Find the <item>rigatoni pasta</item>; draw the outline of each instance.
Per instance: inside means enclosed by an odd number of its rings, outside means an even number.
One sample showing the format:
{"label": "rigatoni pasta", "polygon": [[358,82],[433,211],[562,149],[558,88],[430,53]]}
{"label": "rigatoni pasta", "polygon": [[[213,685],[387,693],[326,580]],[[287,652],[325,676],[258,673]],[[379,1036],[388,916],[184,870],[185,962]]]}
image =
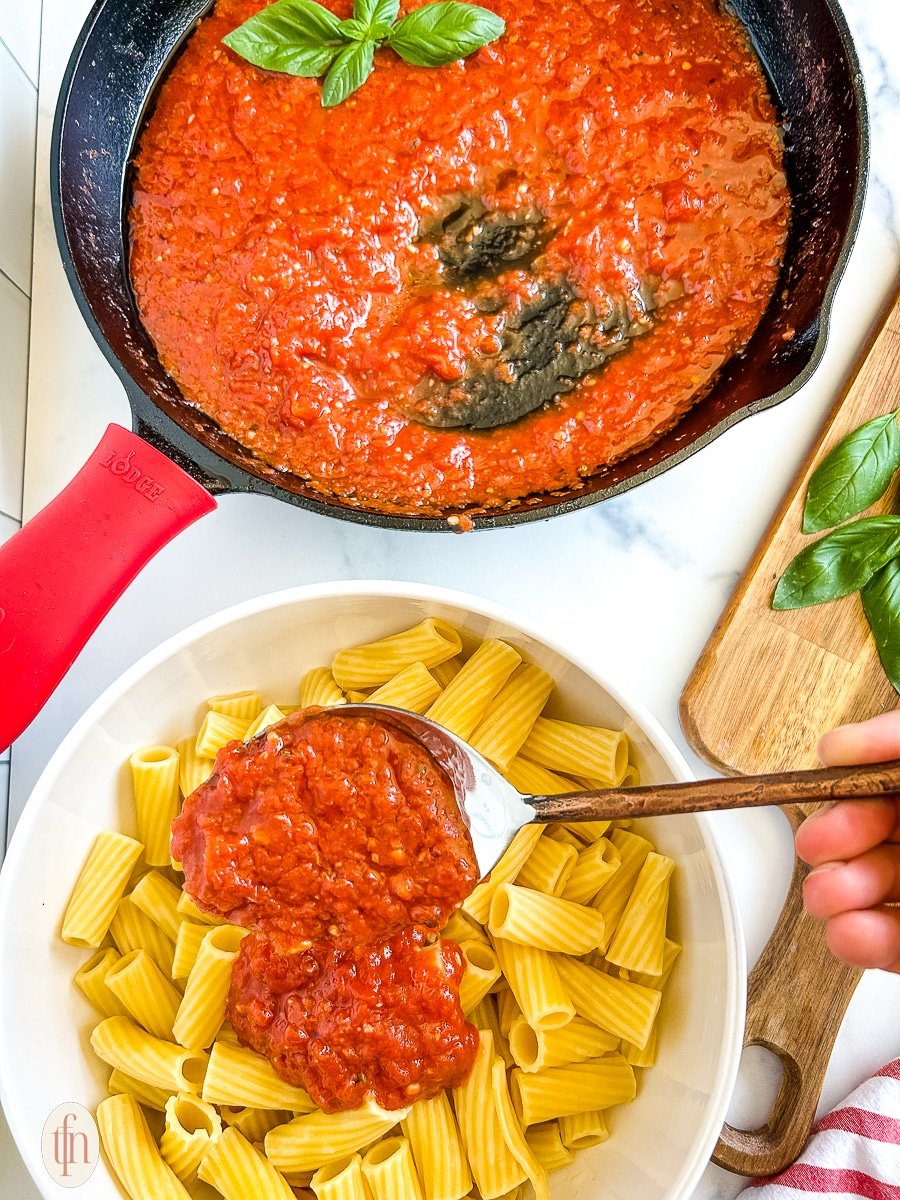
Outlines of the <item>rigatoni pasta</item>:
{"label": "rigatoni pasta", "polygon": [[[101,1129],[109,1160],[129,1195],[179,1197],[217,1193],[227,1200],[294,1196],[293,1186],[310,1187],[317,1200],[456,1200],[548,1197],[547,1173],[571,1161],[574,1152],[611,1136],[609,1109],[635,1096],[636,1069],[655,1060],[661,990],[681,948],[666,932],[672,863],[641,834],[608,822],[523,827],[497,866],[451,917],[441,935],[458,944],[466,961],[459,1001],[480,1036],[475,1068],[460,1087],[399,1110],[381,1110],[371,1101],[359,1110],[331,1113],[318,1110],[305,1090],[282,1079],[267,1058],[242,1046],[223,1018],[233,962],[246,931],[200,911],[170,868],[168,837],[153,831],[152,808],[134,776],[138,829],[156,849],[120,834],[102,835],[99,873],[89,861],[70,904],[73,922],[100,947],[76,973],[76,983],[101,1017],[91,1037],[96,1054],[112,1067]],[[429,714],[472,742],[522,793],[553,794],[576,790],[584,779],[636,778],[625,734],[543,716],[553,680],[506,642],[493,638],[472,649],[447,622],[434,619],[382,640],[339,652],[331,666],[312,667],[300,680],[300,707],[362,700]],[[199,729],[170,747],[137,749],[133,761],[165,764],[169,809],[213,774],[217,749],[229,740],[253,737],[296,706],[271,704],[259,691],[244,691],[211,698]],[[165,1124],[157,1146],[143,1113]]]}

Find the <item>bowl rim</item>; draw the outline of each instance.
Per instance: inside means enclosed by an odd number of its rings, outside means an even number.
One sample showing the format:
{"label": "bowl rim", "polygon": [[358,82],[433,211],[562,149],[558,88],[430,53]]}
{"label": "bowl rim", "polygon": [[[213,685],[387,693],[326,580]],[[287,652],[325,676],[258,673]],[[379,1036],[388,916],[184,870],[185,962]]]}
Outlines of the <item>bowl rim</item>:
{"label": "bowl rim", "polygon": [[[617,703],[651,741],[677,780],[694,777],[686,760],[664,727],[639,699],[623,691],[579,655],[543,632],[514,609],[463,591],[428,584],[389,580],[356,580],[315,583],[278,590],[237,603],[200,619],[152,648],[128,668],[93,701],[56,748],[26,802],[0,867],[0,930],[12,918],[8,910],[17,891],[13,882],[25,868],[27,848],[40,808],[59,783],[75,750],[93,727],[128,690],[162,662],[189,648],[212,632],[264,612],[317,600],[346,598],[398,599],[448,605],[510,626],[579,668]],[[693,814],[709,861],[722,911],[728,985],[720,1074],[703,1122],[680,1176],[665,1200],[688,1200],[714,1149],[736,1081],[743,1045],[747,982],[746,948],[733,886],[724,865],[717,836],[708,814]],[[0,1072],[0,1103],[14,1142],[38,1191],[45,1200],[56,1200],[59,1194],[41,1160],[39,1140],[21,1126],[17,1104],[4,1074]],[[7,1031],[4,1024],[6,979],[0,969],[0,1063],[4,1060]]]}

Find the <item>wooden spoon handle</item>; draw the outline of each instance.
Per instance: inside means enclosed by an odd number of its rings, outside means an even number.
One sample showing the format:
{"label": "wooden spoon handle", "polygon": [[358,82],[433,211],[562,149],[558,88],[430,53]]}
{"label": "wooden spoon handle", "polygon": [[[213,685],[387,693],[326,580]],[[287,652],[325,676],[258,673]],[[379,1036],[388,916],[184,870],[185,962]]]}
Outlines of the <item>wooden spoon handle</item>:
{"label": "wooden spoon handle", "polygon": [[535,809],[534,821],[541,823],[624,819],[770,805],[780,805],[870,798],[900,793],[900,760],[886,763],[673,783],[632,788],[614,788],[546,796],[524,797]]}

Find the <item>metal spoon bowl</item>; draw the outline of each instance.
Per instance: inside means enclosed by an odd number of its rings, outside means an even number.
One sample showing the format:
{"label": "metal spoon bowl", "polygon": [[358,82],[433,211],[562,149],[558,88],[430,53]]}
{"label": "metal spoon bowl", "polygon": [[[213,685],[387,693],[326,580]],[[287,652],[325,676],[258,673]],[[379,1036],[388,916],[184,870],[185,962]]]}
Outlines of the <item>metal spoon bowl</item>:
{"label": "metal spoon bowl", "polygon": [[550,796],[522,795],[494,767],[457,736],[425,717],[399,709],[369,704],[342,705],[341,714],[375,717],[413,736],[425,747],[450,778],[460,810],[467,820],[482,879],[495,866],[520,828],[531,823],[574,822],[625,819],[763,806],[900,796],[900,761],[642,786],[578,791]]}

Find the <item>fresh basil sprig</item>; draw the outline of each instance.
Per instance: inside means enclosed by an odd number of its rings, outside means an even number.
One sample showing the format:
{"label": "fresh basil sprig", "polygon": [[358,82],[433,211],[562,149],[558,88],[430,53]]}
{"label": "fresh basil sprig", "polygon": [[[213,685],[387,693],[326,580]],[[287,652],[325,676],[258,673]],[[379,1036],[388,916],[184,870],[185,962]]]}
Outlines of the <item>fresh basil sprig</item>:
{"label": "fresh basil sprig", "polygon": [[900,514],[850,520],[883,497],[900,466],[900,432],[897,421],[900,409],[870,421],[848,434],[829,454],[810,477],[803,514],[803,532],[812,533],[840,526],[799,552],[786,569],[773,592],[772,607],[778,610],[796,609],[832,601],[859,591],[863,610],[874,637],[882,665],[893,687],[900,693]]}
{"label": "fresh basil sprig", "polygon": [[322,107],[338,105],[362,85],[374,69],[374,50],[387,45],[413,66],[439,67],[467,56],[503,35],[506,23],[494,13],[478,5],[451,0],[439,0],[409,12],[398,20],[399,0],[354,0],[353,17],[342,21],[315,0],[276,0],[223,38],[223,42],[236,53],[260,68],[303,77],[325,76],[322,92]]}

